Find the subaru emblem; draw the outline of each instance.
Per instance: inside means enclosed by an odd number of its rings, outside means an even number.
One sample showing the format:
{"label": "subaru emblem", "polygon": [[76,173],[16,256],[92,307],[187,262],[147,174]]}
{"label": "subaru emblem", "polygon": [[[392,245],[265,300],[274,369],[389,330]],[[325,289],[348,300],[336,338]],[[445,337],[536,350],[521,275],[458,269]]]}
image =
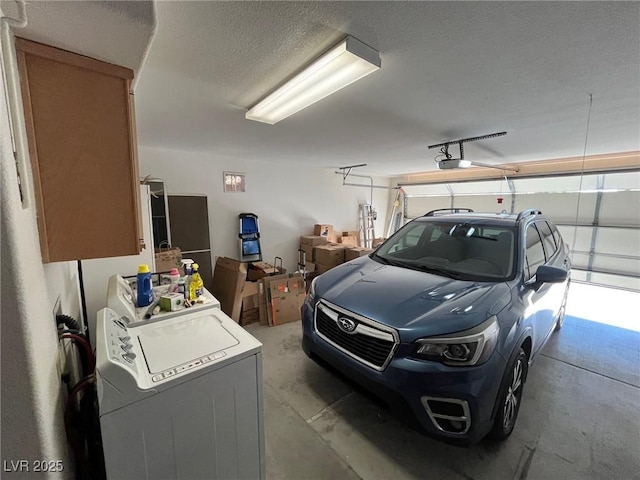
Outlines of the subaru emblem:
{"label": "subaru emblem", "polygon": [[338,325],[341,330],[347,333],[352,333],[355,331],[356,327],[356,323],[352,320],[348,318],[344,317],[339,317],[338,320]]}

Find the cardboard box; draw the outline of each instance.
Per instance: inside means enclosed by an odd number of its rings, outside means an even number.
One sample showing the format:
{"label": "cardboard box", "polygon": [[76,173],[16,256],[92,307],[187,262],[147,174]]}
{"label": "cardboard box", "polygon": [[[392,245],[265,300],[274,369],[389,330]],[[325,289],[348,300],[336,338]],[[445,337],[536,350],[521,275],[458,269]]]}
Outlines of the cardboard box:
{"label": "cardboard box", "polygon": [[239,323],[242,304],[242,292],[247,276],[247,263],[224,257],[217,257],[210,292],[220,301],[222,311],[235,321]]}
{"label": "cardboard box", "polygon": [[387,238],[375,238],[372,242],[372,247],[374,248],[378,245],[383,243],[386,239]]}
{"label": "cardboard box", "polygon": [[346,236],[352,236],[359,237],[359,233],[356,229],[356,231],[343,231],[341,232],[343,237]]}
{"label": "cardboard box", "polygon": [[355,248],[345,249],[345,262],[352,260],[356,258],[368,255],[374,251],[374,249],[369,249],[361,247],[353,247]]}
{"label": "cardboard box", "polygon": [[278,274],[282,274],[286,273],[286,269],[274,266],[266,262],[255,262],[250,265],[248,271],[247,278],[250,282],[254,282],[261,278],[272,275]]}
{"label": "cardboard box", "polygon": [[333,225],[327,224],[314,224],[314,236],[321,236],[327,238],[327,240],[332,241],[335,237],[333,227]]}
{"label": "cardboard box", "polygon": [[306,261],[310,262],[314,261],[313,247],[326,244],[328,239],[325,237],[317,235],[301,235],[300,238],[300,249],[305,252]]}
{"label": "cardboard box", "polygon": [[268,274],[275,274],[276,270],[275,266],[266,262],[261,262],[263,261],[259,262],[252,262],[250,266],[251,269],[261,270]]}
{"label": "cardboard box", "polygon": [[256,282],[245,281],[242,292],[242,311],[253,309],[257,309],[259,304],[258,293],[258,286]]}
{"label": "cardboard box", "polygon": [[340,243],[344,245],[349,245],[357,247],[358,245],[358,238],[355,236],[345,236],[343,235],[340,239]]}
{"label": "cardboard box", "polygon": [[327,236],[311,235],[301,235],[300,238],[300,245],[307,245],[314,246],[326,244],[328,240]]}
{"label": "cardboard box", "polygon": [[[271,301],[270,282],[273,281],[277,281],[283,279],[287,279],[291,276],[287,274],[282,275],[270,276],[262,278],[260,281],[263,285],[263,289],[264,289],[262,294],[259,292],[259,301],[263,301],[260,295],[263,295],[265,304],[264,307],[264,315],[266,319],[266,324],[273,327],[272,305]],[[261,323],[262,325],[262,318]]]}
{"label": "cardboard box", "polygon": [[315,265],[316,270],[315,271],[318,275],[324,273],[334,267],[335,266],[330,266],[317,263]]}
{"label": "cardboard box", "polygon": [[295,274],[284,278],[268,279],[269,288],[268,293],[271,299],[271,320],[270,325],[274,326],[295,321],[300,321],[301,315],[300,311],[306,295],[305,283],[301,274]]}
{"label": "cardboard box", "polygon": [[344,245],[330,244],[323,245],[315,247],[315,264],[322,264],[328,266],[335,266],[340,264],[344,262]]}
{"label": "cardboard box", "polygon": [[[269,326],[275,326],[284,323],[300,320],[300,309],[304,301],[306,289],[304,280],[301,274],[286,274],[270,277],[266,277],[261,280],[264,284],[264,292],[266,299],[266,303],[265,308]],[[259,297],[261,302],[260,292],[259,290]]]}
{"label": "cardboard box", "polygon": [[240,321],[240,325],[244,326],[249,324],[259,322],[259,308],[256,308],[244,310],[242,311]]}
{"label": "cardboard box", "polygon": [[267,325],[269,324],[268,320],[267,307],[266,293],[264,281],[265,280],[261,279],[256,282],[258,289],[258,298],[259,320],[261,325]]}

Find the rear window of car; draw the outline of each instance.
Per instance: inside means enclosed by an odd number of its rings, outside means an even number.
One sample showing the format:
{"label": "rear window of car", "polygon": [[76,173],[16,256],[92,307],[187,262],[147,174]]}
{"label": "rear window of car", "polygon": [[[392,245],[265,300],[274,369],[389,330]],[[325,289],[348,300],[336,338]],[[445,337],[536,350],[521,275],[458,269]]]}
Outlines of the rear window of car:
{"label": "rear window of car", "polygon": [[527,275],[529,279],[534,275],[538,267],[546,262],[545,255],[541,239],[534,225],[528,225],[526,233],[526,253]]}
{"label": "rear window of car", "polygon": [[556,245],[558,249],[561,247],[563,240],[557,228],[554,223],[548,222],[547,222],[552,232]]}
{"label": "rear window of car", "polygon": [[552,257],[557,249],[555,241],[551,230],[549,226],[546,221],[535,222],[535,224],[542,238],[547,261]]}

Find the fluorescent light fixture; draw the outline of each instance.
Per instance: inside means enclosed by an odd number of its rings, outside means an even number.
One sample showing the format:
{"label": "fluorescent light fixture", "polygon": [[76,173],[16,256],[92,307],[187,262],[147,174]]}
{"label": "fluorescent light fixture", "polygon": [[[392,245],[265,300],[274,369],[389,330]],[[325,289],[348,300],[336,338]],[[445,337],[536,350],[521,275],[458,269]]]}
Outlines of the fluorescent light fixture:
{"label": "fluorescent light fixture", "polygon": [[472,162],[468,160],[454,159],[448,160],[442,160],[437,163],[439,169],[448,169],[467,168],[471,166]]}
{"label": "fluorescent light fixture", "polygon": [[289,80],[248,110],[244,118],[274,125],[280,121],[380,68],[381,64],[379,52],[350,36],[348,36],[339,43],[315,60]]}

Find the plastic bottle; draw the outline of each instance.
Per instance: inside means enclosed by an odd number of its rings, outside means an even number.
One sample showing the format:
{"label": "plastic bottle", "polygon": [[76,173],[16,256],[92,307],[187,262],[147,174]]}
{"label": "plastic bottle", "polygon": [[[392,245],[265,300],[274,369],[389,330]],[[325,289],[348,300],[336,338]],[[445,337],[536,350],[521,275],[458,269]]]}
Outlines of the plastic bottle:
{"label": "plastic bottle", "polygon": [[173,268],[167,276],[167,279],[168,277],[170,281],[169,292],[171,293],[176,292],[178,288],[178,283],[180,279],[180,273],[178,269],[177,268]]}
{"label": "plastic bottle", "polygon": [[154,294],[151,279],[151,273],[147,264],[142,264],[138,266],[137,281],[137,306],[142,307],[150,305],[154,299]]}
{"label": "plastic bottle", "polygon": [[198,271],[199,266],[196,262],[192,266],[191,282],[189,288],[189,299],[192,301],[198,300],[196,299],[203,294],[203,287],[204,289],[203,281]]}
{"label": "plastic bottle", "polygon": [[190,287],[192,276],[192,267],[193,261],[187,262],[186,263],[183,259],[183,263],[185,267],[185,278],[184,276],[185,284],[185,299],[190,299]]}
{"label": "plastic bottle", "polygon": [[185,281],[182,277],[178,282],[178,286],[176,292],[180,294],[186,299],[187,297],[187,293]]}

